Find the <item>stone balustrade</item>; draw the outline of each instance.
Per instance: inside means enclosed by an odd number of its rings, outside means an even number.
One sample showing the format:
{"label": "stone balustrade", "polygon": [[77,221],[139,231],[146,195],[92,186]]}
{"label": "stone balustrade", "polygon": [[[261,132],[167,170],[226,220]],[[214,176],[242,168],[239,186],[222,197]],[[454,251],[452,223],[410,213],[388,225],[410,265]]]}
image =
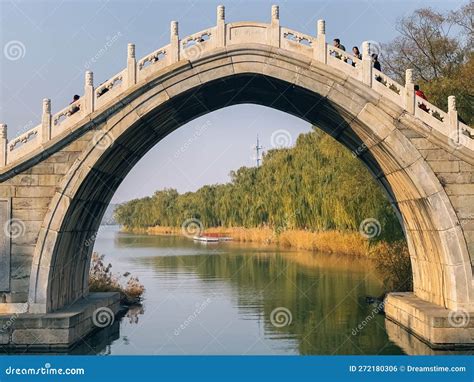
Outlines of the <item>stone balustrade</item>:
{"label": "stone balustrade", "polygon": [[[216,49],[227,45],[255,43],[266,44],[297,53],[331,66],[362,82],[386,98],[405,109],[433,129],[449,138],[454,135],[466,137],[462,144],[474,151],[474,129],[458,121],[454,98],[450,98],[453,111],[446,113],[428,102],[415,96],[413,89],[412,70],[407,70],[406,84],[403,86],[382,73],[372,68],[370,56],[370,45],[367,41],[362,44],[363,60],[326,43],[325,24],[324,20],[317,20],[317,36],[312,36],[280,26],[278,6],[272,6],[271,24],[249,22],[225,23],[225,10],[223,6],[217,6],[217,25],[213,27],[180,39],[178,32],[178,22],[172,21],[170,31],[170,44],[156,50],[137,61],[135,57],[135,45],[128,44],[127,67],[94,89],[92,73],[86,72],[85,93],[79,100],[51,116],[49,99],[44,105],[42,124],[9,141],[6,138],[6,125],[2,124],[0,133],[4,134],[3,140],[7,148],[0,152],[0,168],[19,162],[26,155],[51,139],[72,128],[85,117],[94,111],[104,107],[129,88],[146,82],[149,76],[179,60],[197,60]],[[422,103],[426,106],[427,112],[419,107]]]}
{"label": "stone balustrade", "polygon": [[403,105],[404,101],[403,97],[404,91],[403,92],[404,87],[396,82],[386,75],[379,71],[373,68],[372,74],[373,72],[372,88],[383,96],[388,98],[395,103],[399,105]]}

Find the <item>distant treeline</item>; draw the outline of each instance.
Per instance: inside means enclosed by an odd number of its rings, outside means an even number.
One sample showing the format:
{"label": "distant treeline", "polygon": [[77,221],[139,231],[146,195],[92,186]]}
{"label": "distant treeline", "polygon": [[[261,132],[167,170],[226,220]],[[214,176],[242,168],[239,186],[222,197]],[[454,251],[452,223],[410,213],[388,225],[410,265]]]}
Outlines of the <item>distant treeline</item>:
{"label": "distant treeline", "polygon": [[118,223],[130,228],[161,226],[180,227],[186,219],[194,218],[199,219],[205,227],[257,227],[268,226],[277,231],[288,229],[329,230],[357,230],[364,219],[375,218],[380,222],[382,229],[379,239],[390,241],[402,239],[403,235],[395,213],[379,187],[362,163],[351,155],[349,151],[331,137],[319,130],[299,135],[295,147],[274,149],[267,152],[260,167],[242,167],[230,173],[231,181],[225,184],[206,185],[195,192],[180,194],[174,189],[166,189],[155,192],[153,196],[132,200],[117,207],[115,211],[115,217]]}

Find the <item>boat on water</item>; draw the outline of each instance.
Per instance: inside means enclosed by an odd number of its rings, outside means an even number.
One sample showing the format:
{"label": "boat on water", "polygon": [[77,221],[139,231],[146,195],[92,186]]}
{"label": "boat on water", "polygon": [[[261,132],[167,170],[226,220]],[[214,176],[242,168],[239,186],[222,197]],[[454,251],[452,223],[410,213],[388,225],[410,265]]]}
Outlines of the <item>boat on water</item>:
{"label": "boat on water", "polygon": [[219,238],[215,237],[199,236],[194,236],[193,239],[194,241],[207,242],[205,243],[212,242],[219,242]]}
{"label": "boat on water", "polygon": [[193,237],[193,240],[208,243],[215,243],[225,241],[230,241],[233,239],[229,236],[225,236],[221,234],[213,234],[209,234],[201,235]]}

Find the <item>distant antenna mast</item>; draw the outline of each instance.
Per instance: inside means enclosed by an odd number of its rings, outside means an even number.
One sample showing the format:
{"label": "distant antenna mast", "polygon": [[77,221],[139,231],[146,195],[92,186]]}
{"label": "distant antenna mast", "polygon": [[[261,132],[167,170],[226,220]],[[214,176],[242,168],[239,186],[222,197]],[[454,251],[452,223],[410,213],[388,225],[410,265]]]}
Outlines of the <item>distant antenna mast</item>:
{"label": "distant antenna mast", "polygon": [[263,149],[263,146],[260,145],[259,140],[258,133],[257,135],[257,139],[255,148],[256,152],[256,164],[258,168],[260,165],[261,160],[260,151],[261,150]]}

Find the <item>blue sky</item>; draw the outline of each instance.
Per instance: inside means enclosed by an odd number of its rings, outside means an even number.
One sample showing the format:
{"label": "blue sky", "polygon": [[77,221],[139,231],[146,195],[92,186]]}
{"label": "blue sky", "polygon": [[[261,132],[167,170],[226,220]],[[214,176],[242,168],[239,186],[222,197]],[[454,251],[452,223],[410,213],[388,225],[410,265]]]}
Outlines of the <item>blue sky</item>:
{"label": "blue sky", "polygon": [[[317,19],[325,18],[327,38],[339,37],[348,49],[368,39],[386,43],[397,35],[395,28],[396,20],[418,8],[429,6],[438,10],[455,9],[465,2],[454,0],[432,1],[333,0],[321,1],[184,1],[111,1],[40,1],[0,0],[0,43],[3,53],[0,57],[0,122],[7,123],[10,139],[40,123],[42,98],[51,98],[53,113],[66,106],[74,94],[82,94],[84,70],[93,70],[96,84],[103,82],[126,66],[127,42],[136,43],[136,57],[141,57],[168,43],[170,20],[179,20],[179,32],[182,37],[214,25],[216,17],[216,5],[226,5],[226,21],[269,21],[272,4],[279,4],[281,25],[309,34],[315,34]],[[151,194],[158,188],[173,187],[182,192],[196,189],[205,184],[227,182],[229,170],[255,163],[252,147],[258,132],[265,150],[271,147],[271,135],[278,130],[288,130],[293,143],[301,132],[310,131],[308,124],[282,112],[251,105],[242,105],[227,108],[192,121],[164,139],[138,163],[117,191],[113,201],[118,202]],[[21,52],[18,60],[8,60],[3,48],[11,41],[21,41]],[[94,60],[100,50],[107,46],[106,52]],[[187,150],[179,149],[185,145]]]}

